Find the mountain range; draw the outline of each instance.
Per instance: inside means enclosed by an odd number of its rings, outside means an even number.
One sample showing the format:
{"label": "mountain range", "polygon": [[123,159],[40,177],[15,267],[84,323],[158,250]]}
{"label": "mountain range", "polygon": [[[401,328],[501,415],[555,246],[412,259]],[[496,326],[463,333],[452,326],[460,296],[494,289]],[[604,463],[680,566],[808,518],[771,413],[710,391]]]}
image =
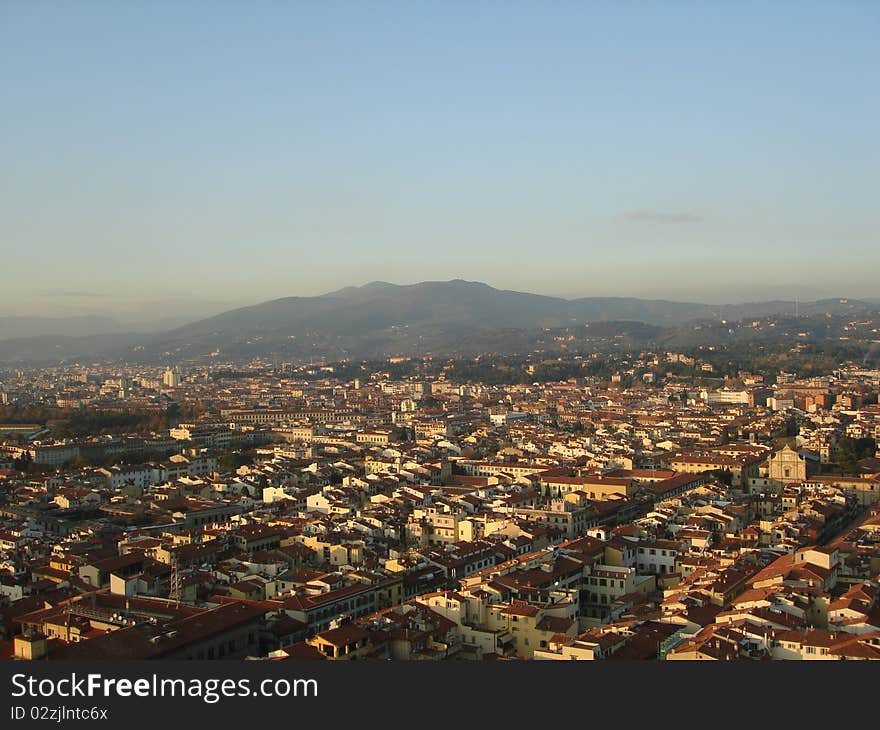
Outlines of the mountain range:
{"label": "mountain range", "polygon": [[697,303],[631,298],[563,298],[496,289],[486,284],[460,280],[428,281],[406,286],[379,281],[311,297],[287,297],[236,309],[158,333],[121,333],[116,326],[101,329],[101,322],[93,319],[86,323],[87,332],[79,332],[68,326],[61,337],[46,330],[60,323],[38,327],[32,322],[10,322],[18,318],[0,318],[0,362],[44,361],[77,358],[120,358],[130,361],[171,361],[215,356],[236,359],[273,354],[296,359],[323,356],[329,358],[385,356],[391,354],[436,354],[469,350],[488,351],[502,338],[527,346],[534,332],[599,322],[618,323],[625,329],[639,328],[643,337],[698,321],[734,321],[778,315],[795,316],[856,316],[878,312],[877,302],[842,298],[808,302],[774,301],[716,306]]}

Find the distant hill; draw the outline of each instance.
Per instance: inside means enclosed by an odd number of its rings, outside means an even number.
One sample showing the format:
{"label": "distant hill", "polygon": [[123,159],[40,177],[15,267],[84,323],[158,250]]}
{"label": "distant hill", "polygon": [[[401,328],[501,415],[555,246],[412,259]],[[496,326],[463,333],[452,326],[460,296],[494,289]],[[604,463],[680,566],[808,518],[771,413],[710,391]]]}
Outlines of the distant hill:
{"label": "distant hill", "polygon": [[374,282],[361,287],[350,287],[316,297],[288,297],[230,311],[178,328],[166,334],[171,339],[269,334],[302,334],[312,330],[357,335],[393,327],[437,327],[461,331],[501,327],[527,328],[567,326],[578,323],[608,321],[636,321],[658,326],[672,326],[699,319],[737,319],[782,313],[793,314],[797,308],[801,314],[860,312],[869,309],[870,305],[856,300],[838,299],[799,303],[783,301],[714,306],[703,304],[629,298],[581,298],[572,300],[493,288],[483,283],[454,280],[444,282],[434,281],[402,286],[383,282]]}
{"label": "distant hill", "polygon": [[377,281],[360,287],[348,287],[315,297],[287,297],[221,313],[159,334],[135,334],[98,340],[92,350],[89,338],[70,338],[57,342],[42,337],[39,342],[0,342],[0,361],[20,360],[23,353],[66,356],[76,353],[113,353],[126,359],[156,358],[165,360],[197,358],[216,352],[220,357],[237,359],[272,354],[294,358],[321,356],[331,358],[384,356],[390,354],[444,354],[529,348],[539,331],[602,322],[612,323],[624,336],[644,341],[658,333],[660,328],[674,329],[692,321],[731,321],[777,315],[856,315],[877,310],[877,305],[846,298],[807,302],[777,301],[717,306],[695,303],[629,298],[590,298],[568,299],[497,289],[483,283],[456,280],[400,285]]}
{"label": "distant hill", "polygon": [[381,355],[390,352],[436,352],[457,342],[470,349],[482,337],[497,341],[501,330],[529,331],[602,321],[626,320],[656,325],[671,324],[710,314],[705,305],[631,299],[584,299],[574,300],[496,289],[483,283],[455,280],[422,283],[404,286],[381,282],[343,289],[315,297],[289,297],[231,311],[172,330],[159,339],[164,350],[186,352],[218,350],[228,353],[280,348],[284,353],[303,352],[310,348],[316,353],[339,356],[360,354]]}

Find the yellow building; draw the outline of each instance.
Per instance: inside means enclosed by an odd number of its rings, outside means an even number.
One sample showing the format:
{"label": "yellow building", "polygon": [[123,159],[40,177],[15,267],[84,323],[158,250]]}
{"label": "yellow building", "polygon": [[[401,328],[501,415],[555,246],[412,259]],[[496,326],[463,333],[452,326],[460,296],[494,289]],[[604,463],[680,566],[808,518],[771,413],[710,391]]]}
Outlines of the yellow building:
{"label": "yellow building", "polygon": [[369,638],[369,633],[364,629],[349,622],[340,626],[321,632],[307,641],[308,644],[318,649],[326,658],[334,660],[350,660],[363,659],[373,652],[375,648]]}

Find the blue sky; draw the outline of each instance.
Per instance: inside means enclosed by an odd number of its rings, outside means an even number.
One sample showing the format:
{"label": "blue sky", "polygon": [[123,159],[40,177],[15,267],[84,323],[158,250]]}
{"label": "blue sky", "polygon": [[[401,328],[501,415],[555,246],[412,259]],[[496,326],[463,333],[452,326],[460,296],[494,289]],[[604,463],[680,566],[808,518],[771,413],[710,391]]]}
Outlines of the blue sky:
{"label": "blue sky", "polygon": [[636,296],[716,302],[783,297],[880,296],[880,207],[876,201],[880,163],[880,3],[874,2],[504,2],[54,2],[7,0],[0,4],[0,83],[4,89],[0,122],[0,227],[5,275],[0,293],[0,314],[105,312],[131,318],[210,310],[290,295],[310,295],[378,279],[400,283],[461,277],[507,288],[564,296]]}

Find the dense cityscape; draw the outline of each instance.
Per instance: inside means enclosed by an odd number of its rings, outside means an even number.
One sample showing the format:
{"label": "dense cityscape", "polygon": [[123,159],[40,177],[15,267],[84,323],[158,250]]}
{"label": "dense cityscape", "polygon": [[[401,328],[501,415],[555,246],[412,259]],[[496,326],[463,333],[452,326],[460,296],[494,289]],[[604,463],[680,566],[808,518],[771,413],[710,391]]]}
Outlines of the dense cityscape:
{"label": "dense cityscape", "polygon": [[534,715],[538,723],[645,724],[737,717],[763,693],[792,725],[877,724],[871,660],[880,660],[880,142],[880,2],[421,2],[139,2],[7,0],[0,5],[3,182],[0,186],[0,691],[2,725],[110,721],[127,727],[234,728],[315,723],[346,730],[386,718],[515,727]]}
{"label": "dense cityscape", "polygon": [[[0,655],[6,659],[643,660],[880,660],[880,404],[880,370],[860,359],[844,359],[806,374],[781,368],[802,346],[788,342],[777,351],[776,367],[722,373],[715,349],[563,353],[473,357],[403,356],[372,360],[285,362],[277,358],[142,365],[81,362],[0,370]],[[877,343],[877,320],[861,324]]]}

